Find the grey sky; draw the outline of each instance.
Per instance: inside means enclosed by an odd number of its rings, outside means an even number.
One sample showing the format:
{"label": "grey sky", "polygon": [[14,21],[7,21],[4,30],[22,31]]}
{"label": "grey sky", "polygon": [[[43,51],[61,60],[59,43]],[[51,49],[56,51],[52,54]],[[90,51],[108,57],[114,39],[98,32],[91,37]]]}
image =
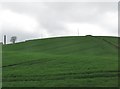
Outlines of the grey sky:
{"label": "grey sky", "polygon": [[[118,3],[116,2],[1,2],[0,5],[0,31],[2,31],[2,35],[6,34],[8,37],[9,38],[12,36],[16,36],[18,37],[18,41],[23,41],[29,39],[37,39],[42,37],[44,38],[48,37],[65,36],[76,36],[77,34],[77,30],[78,28],[80,32],[80,36],[88,35],[89,34],[93,35],[108,36],[117,36],[118,34]],[[0,41],[2,41],[2,38],[0,38]]]}

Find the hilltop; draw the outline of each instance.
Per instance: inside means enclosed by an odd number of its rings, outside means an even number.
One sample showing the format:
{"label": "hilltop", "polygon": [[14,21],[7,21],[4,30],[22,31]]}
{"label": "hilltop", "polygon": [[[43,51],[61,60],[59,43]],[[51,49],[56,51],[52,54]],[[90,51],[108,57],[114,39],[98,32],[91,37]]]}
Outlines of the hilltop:
{"label": "hilltop", "polygon": [[85,86],[89,87],[90,86],[117,86],[118,82],[117,80],[118,76],[118,39],[117,37],[93,36],[75,36],[71,37],[61,37],[42,39],[31,40],[14,44],[3,45],[3,86],[38,86],[45,87],[49,86],[54,87],[64,87]]}

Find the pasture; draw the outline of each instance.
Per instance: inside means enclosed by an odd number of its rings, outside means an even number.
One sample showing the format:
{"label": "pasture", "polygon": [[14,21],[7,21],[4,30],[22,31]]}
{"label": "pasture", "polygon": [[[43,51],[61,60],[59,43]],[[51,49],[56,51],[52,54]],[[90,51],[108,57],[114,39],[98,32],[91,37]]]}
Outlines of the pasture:
{"label": "pasture", "polygon": [[114,87],[118,86],[118,39],[117,37],[97,36],[73,36],[71,37],[61,37],[51,38],[41,39],[31,40],[24,42],[19,42],[21,43],[3,45],[2,47],[3,65],[2,63],[3,73],[3,87]]}

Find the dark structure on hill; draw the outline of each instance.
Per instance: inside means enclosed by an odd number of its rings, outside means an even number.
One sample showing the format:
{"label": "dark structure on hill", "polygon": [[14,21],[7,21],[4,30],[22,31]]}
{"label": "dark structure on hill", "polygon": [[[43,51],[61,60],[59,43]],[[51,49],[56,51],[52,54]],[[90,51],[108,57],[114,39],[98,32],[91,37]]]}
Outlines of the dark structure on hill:
{"label": "dark structure on hill", "polygon": [[7,38],[5,34],[4,37],[4,44],[6,44]]}
{"label": "dark structure on hill", "polygon": [[93,36],[91,35],[85,35],[88,36]]}

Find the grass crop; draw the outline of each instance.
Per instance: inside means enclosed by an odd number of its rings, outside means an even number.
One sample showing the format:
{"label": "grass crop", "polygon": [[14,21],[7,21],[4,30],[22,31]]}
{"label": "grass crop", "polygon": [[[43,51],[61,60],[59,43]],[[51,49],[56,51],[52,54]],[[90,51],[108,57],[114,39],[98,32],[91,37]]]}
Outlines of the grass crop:
{"label": "grass crop", "polygon": [[51,38],[43,39],[31,40],[14,44],[3,45],[2,49],[3,61],[3,87],[114,87],[118,86],[118,42],[118,38],[117,37],[113,37],[85,36],[76,37],[72,36],[74,37],[63,37]]}

